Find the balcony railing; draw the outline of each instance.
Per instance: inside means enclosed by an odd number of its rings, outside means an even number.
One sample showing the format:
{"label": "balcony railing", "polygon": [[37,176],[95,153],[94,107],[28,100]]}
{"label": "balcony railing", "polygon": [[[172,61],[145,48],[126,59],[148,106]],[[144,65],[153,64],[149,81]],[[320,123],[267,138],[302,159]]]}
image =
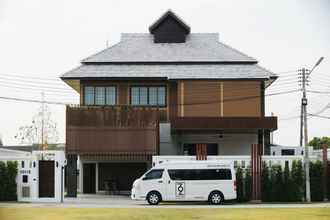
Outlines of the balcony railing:
{"label": "balcony railing", "polygon": [[119,106],[104,107],[96,106],[68,106],[66,112],[66,153],[93,154],[128,154],[132,155],[137,154],[157,154],[159,146],[159,109],[154,109],[141,107]]}

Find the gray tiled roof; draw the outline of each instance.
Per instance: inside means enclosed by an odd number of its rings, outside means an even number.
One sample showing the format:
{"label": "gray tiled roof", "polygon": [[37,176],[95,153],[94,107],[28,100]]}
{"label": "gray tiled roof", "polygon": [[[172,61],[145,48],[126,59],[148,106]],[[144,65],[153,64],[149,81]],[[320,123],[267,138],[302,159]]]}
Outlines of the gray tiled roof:
{"label": "gray tiled roof", "polygon": [[153,35],[145,33],[138,34],[134,33],[129,33],[127,34],[122,34],[121,41],[118,43],[102,51],[83,60],[82,62],[160,62],[257,62],[256,60],[218,41],[218,33],[194,33],[187,35],[186,43],[153,43]]}
{"label": "gray tiled roof", "polygon": [[170,79],[264,79],[266,80],[277,76],[269,71],[255,64],[189,64],[140,64],[101,64],[97,65],[89,64],[84,64],[66,73],[62,77],[62,79],[79,78],[95,78],[93,77],[102,78],[113,77],[117,78],[124,77],[164,77]]}

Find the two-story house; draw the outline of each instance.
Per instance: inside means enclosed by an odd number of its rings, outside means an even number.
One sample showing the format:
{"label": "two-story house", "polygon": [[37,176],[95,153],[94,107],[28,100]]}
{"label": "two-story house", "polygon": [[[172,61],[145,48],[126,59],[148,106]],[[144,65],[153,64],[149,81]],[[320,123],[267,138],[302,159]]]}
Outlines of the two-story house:
{"label": "two-story house", "polygon": [[[259,66],[257,60],[221,42],[217,33],[191,33],[189,26],[172,12],[168,11],[149,27],[149,33],[122,33],[120,42],[102,51],[83,60],[80,66],[62,75],[61,79],[80,94],[80,106],[67,106],[66,115],[66,152],[68,160],[68,196],[76,196],[77,184],[83,193],[93,193],[104,190],[110,185],[122,191],[129,190],[133,181],[150,167],[152,155],[250,155],[251,144],[263,144],[265,155],[270,153],[270,132],[277,129],[277,117],[265,117],[265,89],[278,77],[269,71]],[[76,177],[77,161],[79,159],[79,185]]]}

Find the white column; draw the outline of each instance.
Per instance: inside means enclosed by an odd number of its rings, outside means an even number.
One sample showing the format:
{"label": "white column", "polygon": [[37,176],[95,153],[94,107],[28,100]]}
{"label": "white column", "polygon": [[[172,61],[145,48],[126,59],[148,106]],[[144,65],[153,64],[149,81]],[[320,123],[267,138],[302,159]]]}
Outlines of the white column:
{"label": "white column", "polygon": [[100,163],[96,162],[96,173],[95,178],[96,178],[95,182],[96,186],[96,192],[99,192],[99,189],[98,184],[99,186],[98,182],[99,178],[98,179],[99,173],[99,164]]}

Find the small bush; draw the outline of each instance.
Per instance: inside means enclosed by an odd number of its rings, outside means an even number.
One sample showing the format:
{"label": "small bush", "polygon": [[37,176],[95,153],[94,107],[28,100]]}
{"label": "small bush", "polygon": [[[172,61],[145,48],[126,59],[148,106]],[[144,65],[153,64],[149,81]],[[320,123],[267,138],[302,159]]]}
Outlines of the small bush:
{"label": "small bush", "polygon": [[17,171],[17,162],[9,161],[8,160],[7,164],[3,162],[0,162],[0,201],[13,201],[17,200],[17,186],[16,181]]}
{"label": "small bush", "polygon": [[298,161],[293,161],[291,173],[292,183],[292,189],[291,187],[292,193],[292,201],[302,201],[304,197],[305,182],[304,179],[304,172],[302,163],[299,159]]}
{"label": "small bush", "polygon": [[311,162],[310,165],[310,182],[311,196],[311,200],[314,201],[323,201],[324,192],[323,189],[323,181],[322,176],[323,170],[323,166],[321,161],[317,161],[315,162]]}
{"label": "small bush", "polygon": [[244,188],[243,180],[244,182],[243,177],[243,171],[239,166],[236,171],[236,176],[237,192],[237,201],[240,202],[246,201],[244,199],[244,193],[243,186]]}
{"label": "small bush", "polygon": [[266,164],[264,161],[262,169],[261,183],[261,187],[262,201],[269,202],[271,197],[271,194],[270,194],[272,186],[271,184],[270,177],[270,173],[269,168]]}

